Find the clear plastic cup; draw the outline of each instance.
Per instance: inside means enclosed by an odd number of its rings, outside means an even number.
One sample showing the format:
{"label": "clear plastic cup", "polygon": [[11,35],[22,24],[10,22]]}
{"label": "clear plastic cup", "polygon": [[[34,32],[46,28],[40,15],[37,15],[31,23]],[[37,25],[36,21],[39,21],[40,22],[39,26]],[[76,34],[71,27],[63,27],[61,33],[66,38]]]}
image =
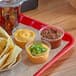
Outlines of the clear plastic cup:
{"label": "clear plastic cup", "polygon": [[[42,28],[41,27],[40,31],[39,31],[41,39],[44,40],[48,41],[51,45],[52,49],[57,48],[61,45],[61,42],[64,35],[64,30],[62,28],[53,26],[46,26]],[[62,33],[61,34],[60,36],[53,39],[47,37],[43,37],[41,34],[45,29],[54,29]],[[51,34],[53,33],[49,33]],[[51,36],[53,35],[49,35]],[[47,31],[48,31],[49,30],[47,30]],[[44,34],[45,36],[45,33]],[[47,35],[48,35],[48,34],[47,33]]]}
{"label": "clear plastic cup", "polygon": [[1,26],[10,34],[12,34],[12,31],[14,27],[18,24],[18,17],[20,13],[20,8],[21,4],[26,0],[0,0],[0,26]]}
{"label": "clear plastic cup", "polygon": [[[44,40],[35,40],[37,41],[29,42],[25,45],[25,49],[29,59],[32,63],[39,64],[46,62],[48,60],[49,54],[51,50],[51,47],[49,43]],[[39,44],[39,42],[46,45],[48,48],[49,49],[45,50],[47,51],[39,55],[33,56],[31,53],[30,49],[29,49],[32,44],[37,43],[38,42]]]}

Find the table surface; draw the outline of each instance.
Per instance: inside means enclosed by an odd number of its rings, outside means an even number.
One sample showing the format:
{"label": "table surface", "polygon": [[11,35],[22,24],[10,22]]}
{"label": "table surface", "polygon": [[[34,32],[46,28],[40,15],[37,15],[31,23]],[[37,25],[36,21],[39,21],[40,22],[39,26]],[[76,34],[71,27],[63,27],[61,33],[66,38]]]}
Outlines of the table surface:
{"label": "table surface", "polygon": [[[23,14],[30,16],[30,17],[35,19],[41,21],[50,25],[60,26],[60,27],[64,28],[64,30],[71,33],[74,37],[75,39],[76,37],[75,33],[76,35],[76,9],[71,6],[66,0],[39,0],[39,7],[37,9],[26,12]],[[43,74],[41,75],[44,76],[76,76],[76,47],[74,47],[69,51],[71,52],[69,52],[60,59],[51,67]]]}

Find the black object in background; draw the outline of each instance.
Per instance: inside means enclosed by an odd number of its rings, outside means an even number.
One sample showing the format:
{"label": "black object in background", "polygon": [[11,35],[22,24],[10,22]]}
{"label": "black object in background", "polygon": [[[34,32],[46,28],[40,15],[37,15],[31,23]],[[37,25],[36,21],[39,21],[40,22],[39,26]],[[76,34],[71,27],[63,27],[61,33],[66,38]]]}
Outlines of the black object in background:
{"label": "black object in background", "polygon": [[34,9],[38,7],[38,0],[28,0],[24,2],[21,7],[21,11],[23,12]]}

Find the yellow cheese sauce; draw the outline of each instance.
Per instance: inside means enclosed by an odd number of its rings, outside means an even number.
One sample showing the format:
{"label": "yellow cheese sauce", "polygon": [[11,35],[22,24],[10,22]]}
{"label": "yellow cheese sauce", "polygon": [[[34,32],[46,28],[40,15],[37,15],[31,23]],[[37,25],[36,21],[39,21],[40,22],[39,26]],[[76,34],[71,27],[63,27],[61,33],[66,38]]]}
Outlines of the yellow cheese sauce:
{"label": "yellow cheese sauce", "polygon": [[32,38],[36,37],[35,36],[35,33],[33,31],[26,29],[20,29],[16,31],[14,35],[15,35],[16,40],[20,41],[24,42],[22,41],[26,42]]}

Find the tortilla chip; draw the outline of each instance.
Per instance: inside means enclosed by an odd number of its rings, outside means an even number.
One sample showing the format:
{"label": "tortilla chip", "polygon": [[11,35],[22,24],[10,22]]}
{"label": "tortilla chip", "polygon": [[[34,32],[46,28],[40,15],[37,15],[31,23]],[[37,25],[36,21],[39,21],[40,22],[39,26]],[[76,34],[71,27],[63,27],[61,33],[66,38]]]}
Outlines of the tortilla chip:
{"label": "tortilla chip", "polygon": [[0,55],[3,51],[3,50],[0,46]]}
{"label": "tortilla chip", "polygon": [[21,55],[17,55],[19,56],[9,65],[8,64],[8,68],[12,67],[12,66],[20,61],[21,61]]}
{"label": "tortilla chip", "polygon": [[5,38],[0,38],[0,55],[2,53],[6,45],[7,41]]}
{"label": "tortilla chip", "polygon": [[0,59],[0,67],[4,64],[9,54],[8,52],[7,54],[6,54],[1,58]]}
{"label": "tortilla chip", "polygon": [[15,63],[16,63],[16,58],[12,63],[8,65],[8,69],[9,68]]}
{"label": "tortilla chip", "polygon": [[15,46],[12,50],[6,62],[0,69],[2,69],[9,65],[10,65],[16,61],[16,59],[20,53],[21,53],[22,49],[16,45]]}
{"label": "tortilla chip", "polygon": [[3,50],[7,42],[7,39],[3,38],[0,38],[0,46]]}
{"label": "tortilla chip", "polygon": [[8,38],[6,46],[2,53],[0,54],[0,58],[5,54],[9,52],[10,50],[14,48],[14,44],[11,38]]}
{"label": "tortilla chip", "polygon": [[10,37],[6,31],[1,27],[0,28],[0,37],[9,38]]}

